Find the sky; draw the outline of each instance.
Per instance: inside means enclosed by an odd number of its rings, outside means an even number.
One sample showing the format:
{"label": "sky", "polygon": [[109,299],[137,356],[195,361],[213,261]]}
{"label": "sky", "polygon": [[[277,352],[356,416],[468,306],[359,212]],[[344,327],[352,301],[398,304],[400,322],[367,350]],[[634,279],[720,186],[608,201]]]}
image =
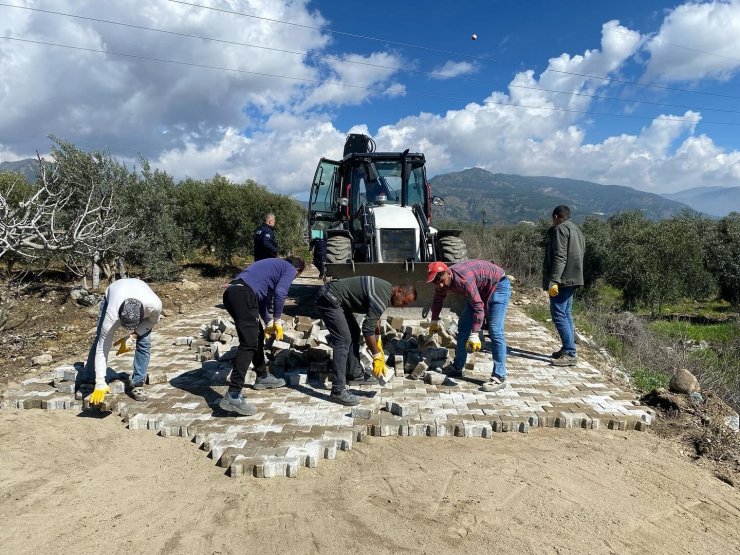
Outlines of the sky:
{"label": "sky", "polygon": [[304,196],[321,157],[340,159],[347,132],[362,132],[374,137],[378,151],[424,151],[429,176],[476,167],[499,173],[568,177],[662,193],[703,186],[740,186],[740,0],[677,3],[652,0],[624,0],[617,2],[527,0],[391,1],[287,0],[0,0],[0,161],[12,161],[50,152],[50,133],[87,150],[107,150],[133,167],[140,155],[176,177],[209,178],[218,173],[238,182],[252,179],[279,193]]}

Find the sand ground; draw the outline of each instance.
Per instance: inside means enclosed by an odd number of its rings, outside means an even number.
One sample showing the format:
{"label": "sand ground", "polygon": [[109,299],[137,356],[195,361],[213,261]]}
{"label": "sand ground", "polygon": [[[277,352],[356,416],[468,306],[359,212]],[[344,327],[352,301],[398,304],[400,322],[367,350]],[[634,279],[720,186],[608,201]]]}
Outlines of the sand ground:
{"label": "sand ground", "polygon": [[640,432],[535,429],[531,434],[495,434],[493,439],[437,438],[372,438],[313,470],[304,470],[298,479],[231,479],[183,438],[162,438],[148,432],[128,431],[117,417],[88,418],[71,412],[1,411],[0,417],[0,553],[38,553],[340,553],[344,552],[401,553],[740,553],[740,491],[714,477],[711,470],[697,465],[673,442]]}

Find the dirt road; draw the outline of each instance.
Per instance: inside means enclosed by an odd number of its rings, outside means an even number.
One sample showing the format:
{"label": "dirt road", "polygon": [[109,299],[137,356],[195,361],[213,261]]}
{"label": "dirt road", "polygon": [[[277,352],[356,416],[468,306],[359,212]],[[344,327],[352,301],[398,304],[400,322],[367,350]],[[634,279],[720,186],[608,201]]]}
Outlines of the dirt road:
{"label": "dirt road", "polygon": [[355,553],[447,553],[740,553],[740,491],[724,483],[677,451],[678,445],[648,433],[634,432],[538,429],[529,434],[495,434],[491,440],[455,438],[369,438],[346,454],[294,479],[231,479],[183,438],[163,438],[147,432],[129,431],[113,416],[93,420],[67,412],[1,411],[0,416],[0,553]]}

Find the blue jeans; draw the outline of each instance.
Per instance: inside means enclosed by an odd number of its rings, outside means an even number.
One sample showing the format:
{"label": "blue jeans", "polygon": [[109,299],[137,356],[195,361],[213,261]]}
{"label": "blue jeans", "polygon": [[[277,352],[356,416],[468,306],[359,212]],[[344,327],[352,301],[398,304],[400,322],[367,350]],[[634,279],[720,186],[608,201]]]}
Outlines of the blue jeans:
{"label": "blue jeans", "polygon": [[[140,386],[145,383],[151,352],[151,331],[142,336],[137,338],[133,364],[133,375],[131,380],[132,386]],[[101,303],[96,333],[85,365],[82,371],[78,372],[76,383],[77,389],[81,383],[94,383],[95,379],[95,358],[97,347],[104,318],[107,308],[107,299],[104,299]],[[116,378],[118,374],[110,372],[106,367],[106,382]]]}
{"label": "blue jeans", "polygon": [[[506,313],[511,293],[510,281],[505,276],[498,284],[488,303],[487,309],[489,324],[489,333],[491,341],[492,356],[494,364],[492,375],[504,380],[506,376],[506,343],[504,333],[504,326]],[[472,329],[473,317],[473,309],[469,303],[463,311],[458,323],[458,340],[453,364],[461,370],[464,366],[468,355],[465,344]]]}
{"label": "blue jeans", "polygon": [[562,351],[571,356],[576,356],[575,335],[574,325],[572,315],[572,303],[576,287],[561,287],[557,296],[550,298],[550,309],[552,320],[559,334],[562,344]]}

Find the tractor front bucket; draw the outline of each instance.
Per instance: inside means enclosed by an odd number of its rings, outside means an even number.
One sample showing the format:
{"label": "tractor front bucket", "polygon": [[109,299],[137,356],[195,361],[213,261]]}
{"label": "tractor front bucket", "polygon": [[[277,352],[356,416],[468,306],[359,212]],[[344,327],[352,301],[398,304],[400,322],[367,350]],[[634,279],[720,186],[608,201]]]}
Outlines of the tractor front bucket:
{"label": "tractor front bucket", "polygon": [[[362,276],[372,276],[388,281],[393,285],[410,284],[415,285],[417,292],[417,300],[410,306],[422,309],[421,313],[423,317],[427,317],[430,312],[435,289],[433,285],[426,283],[427,269],[427,263],[404,262],[400,263],[363,263],[332,264],[326,264],[326,273],[333,279]],[[454,312],[460,314],[465,302],[463,296],[451,294],[445,299],[444,306]]]}

